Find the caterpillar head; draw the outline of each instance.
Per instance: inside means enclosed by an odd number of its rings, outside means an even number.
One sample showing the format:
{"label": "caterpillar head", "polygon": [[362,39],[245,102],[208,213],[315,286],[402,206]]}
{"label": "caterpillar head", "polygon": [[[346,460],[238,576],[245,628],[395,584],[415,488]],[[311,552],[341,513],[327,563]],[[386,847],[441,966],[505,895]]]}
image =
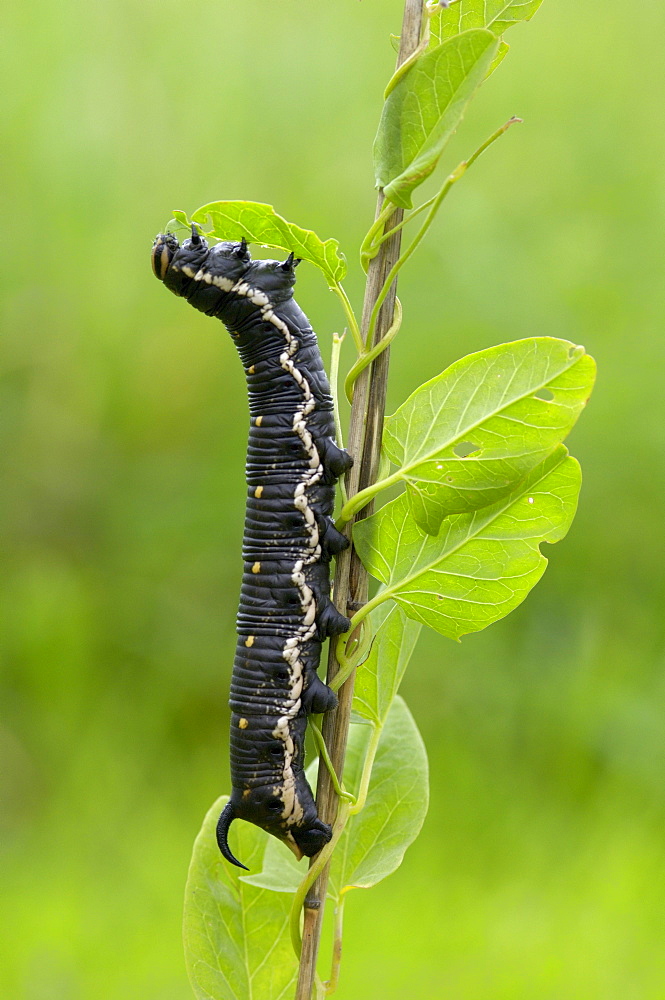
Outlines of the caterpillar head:
{"label": "caterpillar head", "polygon": [[247,869],[232,853],[228,844],[228,831],[233,820],[239,818],[253,823],[285,843],[299,860],[304,856],[311,857],[318,853],[332,837],[332,828],[318,818],[309,787],[304,797],[306,804],[301,817],[297,823],[288,822],[283,818],[284,804],[278,789],[271,786],[250,789],[244,794],[235,788],[220,817],[216,832],[219,849],[226,860],[239,867]]}
{"label": "caterpillar head", "polygon": [[198,271],[209,252],[207,242],[192,224],[192,236],[180,244],[174,234],[160,234],[155,238],[152,251],[152,265],[155,276],[177,295],[185,294],[190,281]]}
{"label": "caterpillar head", "polygon": [[152,267],[154,274],[160,281],[164,281],[168,269],[173,258],[179,247],[178,241],[174,235],[170,234],[160,234],[154,239],[151,257]]}

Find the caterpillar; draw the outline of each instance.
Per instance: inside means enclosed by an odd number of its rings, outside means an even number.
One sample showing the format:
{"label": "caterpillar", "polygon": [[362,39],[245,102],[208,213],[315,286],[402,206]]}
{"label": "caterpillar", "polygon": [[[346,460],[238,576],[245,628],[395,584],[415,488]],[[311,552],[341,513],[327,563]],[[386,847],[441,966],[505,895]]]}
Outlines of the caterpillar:
{"label": "caterpillar", "polygon": [[325,712],[337,706],[336,696],[317,675],[323,639],[349,630],[350,621],[336,610],[330,598],[329,560],[349,544],[331,519],[336,481],[352,464],[351,456],[336,445],[332,399],[315,334],[293,296],[297,260],[292,252],[284,262],[251,259],[245,240],[220,242],[211,247],[192,225],[192,235],[180,245],[174,234],[159,234],[153,243],[152,264],[156,278],[199,310],[222,321],[232,337],[244,367],[249,395],[250,427],[246,468],[247,500],[243,547],[244,571],[237,618],[237,644],[230,691],[231,724],[230,749],[232,792],[217,825],[217,842],[224,858],[244,869],[228,847],[228,831],[234,818],[250,821],[286,843],[298,858],[315,854],[331,839],[331,827],[320,819],[304,771],[304,740],[308,714]]}

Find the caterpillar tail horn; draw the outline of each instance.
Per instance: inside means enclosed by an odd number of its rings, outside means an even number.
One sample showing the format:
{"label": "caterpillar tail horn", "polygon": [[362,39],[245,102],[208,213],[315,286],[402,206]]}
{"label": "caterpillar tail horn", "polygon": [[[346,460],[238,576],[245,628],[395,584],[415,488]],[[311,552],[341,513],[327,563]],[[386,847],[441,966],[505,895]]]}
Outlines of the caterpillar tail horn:
{"label": "caterpillar tail horn", "polygon": [[219,849],[225,859],[234,865],[244,870],[248,871],[250,870],[233,856],[228,844],[228,833],[231,823],[236,817],[235,811],[231,802],[229,801],[222,812],[219,819],[216,830],[216,836]]}

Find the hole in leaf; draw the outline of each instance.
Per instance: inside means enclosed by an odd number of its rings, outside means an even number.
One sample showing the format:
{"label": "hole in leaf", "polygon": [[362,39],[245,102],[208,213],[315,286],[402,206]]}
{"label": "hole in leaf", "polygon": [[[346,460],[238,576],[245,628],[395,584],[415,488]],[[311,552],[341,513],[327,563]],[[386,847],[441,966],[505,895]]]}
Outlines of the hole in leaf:
{"label": "hole in leaf", "polygon": [[479,446],[469,441],[464,441],[455,445],[453,449],[454,454],[459,458],[465,458],[479,450]]}
{"label": "hole in leaf", "polygon": [[554,400],[554,393],[550,390],[546,388],[542,388],[533,394],[535,399],[536,398],[546,401],[550,401]]}

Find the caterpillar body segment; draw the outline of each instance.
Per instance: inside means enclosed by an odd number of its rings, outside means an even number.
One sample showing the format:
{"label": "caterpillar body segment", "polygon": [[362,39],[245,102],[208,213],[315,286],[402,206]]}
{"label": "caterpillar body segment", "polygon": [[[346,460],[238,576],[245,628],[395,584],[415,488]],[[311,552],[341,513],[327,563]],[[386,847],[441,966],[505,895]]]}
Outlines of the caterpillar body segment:
{"label": "caterpillar body segment", "polygon": [[250,821],[287,843],[297,856],[314,856],[331,838],[331,828],[318,818],[313,796],[304,774],[304,741],[307,715],[335,708],[337,698],[316,674],[324,638],[348,631],[350,621],[336,610],[330,599],[330,559],[349,544],[332,522],[336,480],[352,465],[352,458],[336,444],[331,394],[314,331],[293,297],[297,261],[291,253],[285,262],[251,260],[245,241],[219,243],[211,248],[194,230],[181,246],[172,234],[158,235],[152,249],[153,272],[169,289],[206,314],[219,318],[232,336],[245,371],[249,398],[250,422],[246,469],[247,501],[243,549],[244,568],[237,621],[238,636],[231,687],[231,797],[218,823],[217,836],[221,852],[229,861],[244,868],[228,849],[228,828],[235,817]]}

